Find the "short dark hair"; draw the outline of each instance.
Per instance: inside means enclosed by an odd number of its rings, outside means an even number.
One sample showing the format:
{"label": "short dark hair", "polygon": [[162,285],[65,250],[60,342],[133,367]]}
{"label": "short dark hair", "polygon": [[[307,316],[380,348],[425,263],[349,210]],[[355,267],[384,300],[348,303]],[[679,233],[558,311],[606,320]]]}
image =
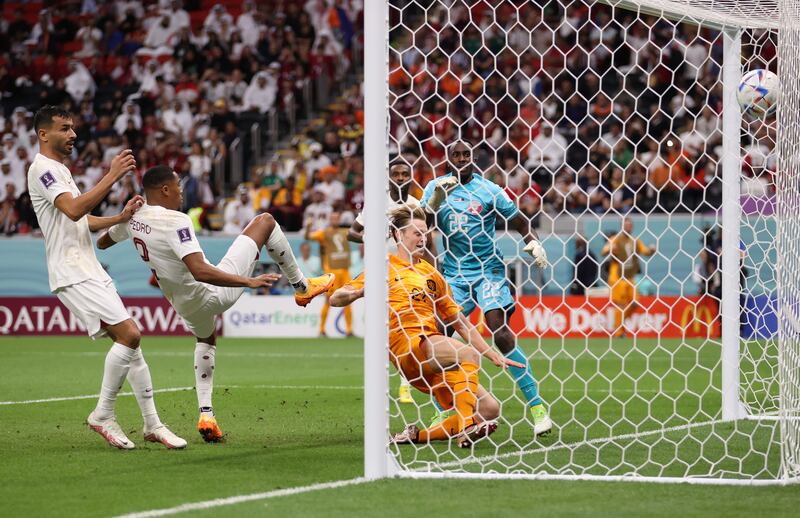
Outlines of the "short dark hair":
{"label": "short dark hair", "polygon": [[52,105],[45,105],[37,111],[34,117],[34,129],[37,131],[42,128],[51,126],[55,117],[58,117],[66,119],[72,119],[71,113],[63,107]]}
{"label": "short dark hair", "polygon": [[468,148],[471,152],[474,147],[471,142],[463,138],[459,138],[453,142],[449,145],[447,150],[448,156],[457,145],[461,144]]}
{"label": "short dark hair", "polygon": [[173,169],[165,165],[158,165],[160,166],[155,166],[147,170],[143,176],[142,183],[144,189],[148,190],[157,188],[174,178],[174,174]]}

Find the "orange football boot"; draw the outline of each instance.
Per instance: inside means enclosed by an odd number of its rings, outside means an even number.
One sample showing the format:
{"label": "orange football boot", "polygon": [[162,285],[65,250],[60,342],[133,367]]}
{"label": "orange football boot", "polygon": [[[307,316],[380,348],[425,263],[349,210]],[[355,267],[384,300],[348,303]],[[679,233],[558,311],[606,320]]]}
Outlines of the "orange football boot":
{"label": "orange football boot", "polygon": [[204,414],[202,414],[198,422],[198,431],[206,442],[222,442],[224,438],[224,435],[219,427],[215,417]]}
{"label": "orange football boot", "polygon": [[334,274],[329,273],[321,276],[307,279],[308,285],[307,290],[303,293],[296,293],[295,298],[296,304],[302,307],[306,306],[316,297],[327,292],[331,287],[335,279]]}

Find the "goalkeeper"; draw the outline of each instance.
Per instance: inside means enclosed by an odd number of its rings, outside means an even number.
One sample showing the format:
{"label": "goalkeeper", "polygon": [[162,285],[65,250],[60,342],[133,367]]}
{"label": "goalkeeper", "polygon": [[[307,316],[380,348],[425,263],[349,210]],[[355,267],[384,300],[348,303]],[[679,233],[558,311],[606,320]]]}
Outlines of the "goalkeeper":
{"label": "goalkeeper", "polygon": [[[479,358],[483,354],[499,367],[521,368],[521,364],[506,358],[494,351],[463,315],[452,297],[450,288],[437,270],[421,258],[425,253],[427,228],[425,212],[419,208],[406,207],[396,209],[391,217],[392,235],[397,244],[397,253],[389,257],[389,299],[390,309],[389,346],[391,361],[412,385],[423,392],[432,393],[441,408],[456,409],[449,417],[427,429],[420,430],[414,424],[394,436],[392,443],[422,443],[455,437],[460,447],[468,447],[475,441],[494,432],[497,426],[494,420],[499,416],[500,406],[496,399],[478,383]],[[334,292],[330,299],[331,306],[345,306],[364,296],[364,275],[360,276]],[[466,340],[466,344],[441,334],[437,322],[448,323]]]}
{"label": "goalkeeper", "polygon": [[547,266],[546,254],[528,219],[523,215],[500,186],[482,177],[473,167],[471,148],[465,141],[457,141],[448,148],[448,161],[453,172],[427,183],[420,205],[435,217],[436,225],[443,236],[444,257],[440,264],[444,277],[453,290],[455,301],[462,306],[464,315],[469,316],[478,306],[483,312],[485,321],[492,333],[495,345],[507,358],[523,365],[509,369],[529,405],[534,425],[534,436],[545,435],[551,431],[552,423],[538,392],[538,385],[525,354],[517,344],[515,335],[510,328],[509,319],[515,308],[515,302],[506,273],[502,254],[496,243],[496,220],[498,214],[506,221],[508,227],[519,232],[525,242],[524,251],[531,255],[536,266],[543,268]]}

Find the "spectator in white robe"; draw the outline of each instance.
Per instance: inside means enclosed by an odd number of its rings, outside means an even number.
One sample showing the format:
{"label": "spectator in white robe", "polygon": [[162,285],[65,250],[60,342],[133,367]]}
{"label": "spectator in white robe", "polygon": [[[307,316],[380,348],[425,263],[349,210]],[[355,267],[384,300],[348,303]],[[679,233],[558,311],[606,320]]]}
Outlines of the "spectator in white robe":
{"label": "spectator in white robe", "polygon": [[135,102],[128,101],[123,104],[122,111],[117,117],[114,123],[114,128],[118,135],[122,135],[126,130],[128,126],[128,122],[131,121],[136,129],[141,129],[142,125],[142,119],[139,112],[139,107]]}
{"label": "spectator in white robe", "polygon": [[274,106],[277,93],[277,85],[273,84],[269,81],[269,75],[265,72],[259,72],[254,77],[244,95],[243,106],[244,110],[254,110],[263,114],[269,111]]}
{"label": "spectator in white robe", "polygon": [[168,109],[163,111],[162,120],[165,129],[174,133],[186,141],[193,126],[193,116],[187,104],[181,101],[174,101]]}
{"label": "spectator in white robe", "polygon": [[96,88],[96,85],[88,69],[79,61],[72,61],[69,65],[70,74],[65,78],[65,89],[78,105],[87,95],[93,99]]}

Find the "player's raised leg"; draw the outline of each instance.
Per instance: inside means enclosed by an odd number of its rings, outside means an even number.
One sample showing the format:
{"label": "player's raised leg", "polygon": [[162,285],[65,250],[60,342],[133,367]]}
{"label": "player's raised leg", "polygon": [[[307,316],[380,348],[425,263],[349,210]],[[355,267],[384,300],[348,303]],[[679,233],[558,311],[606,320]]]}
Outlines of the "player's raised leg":
{"label": "player's raised leg", "polygon": [[295,290],[295,300],[298,305],[305,306],[315,297],[327,292],[333,284],[334,275],[328,274],[308,279],[303,275],[298,266],[290,245],[280,227],[271,215],[265,213],[257,216],[249,223],[242,233],[252,239],[260,251],[263,246],[267,246],[267,252],[279,267]]}

